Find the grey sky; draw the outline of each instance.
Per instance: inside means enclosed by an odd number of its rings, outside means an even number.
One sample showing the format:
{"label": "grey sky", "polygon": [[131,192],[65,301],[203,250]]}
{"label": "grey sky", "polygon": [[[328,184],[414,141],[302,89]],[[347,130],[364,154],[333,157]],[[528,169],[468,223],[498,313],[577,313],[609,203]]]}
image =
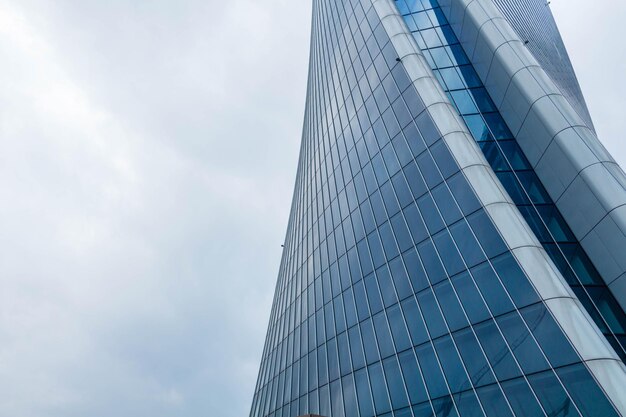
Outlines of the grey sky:
{"label": "grey sky", "polygon": [[[279,0],[236,1],[0,0],[0,307],[0,416],[210,416],[231,417],[247,415],[257,373],[291,200],[303,116],[309,42],[310,2]],[[622,45],[626,4],[612,0],[552,0],[552,4],[601,138],[622,166],[626,161],[622,137],[624,125],[626,57]]]}

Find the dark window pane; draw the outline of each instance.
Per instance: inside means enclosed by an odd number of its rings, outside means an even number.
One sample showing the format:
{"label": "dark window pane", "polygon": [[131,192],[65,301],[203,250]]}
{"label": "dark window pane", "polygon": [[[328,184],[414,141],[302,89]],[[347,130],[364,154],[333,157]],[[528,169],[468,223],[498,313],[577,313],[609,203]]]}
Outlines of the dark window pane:
{"label": "dark window pane", "polygon": [[382,369],[382,368],[379,362],[368,367],[370,378],[376,413],[377,414],[388,412],[391,408],[388,396]]}
{"label": "dark window pane", "polygon": [[475,284],[467,271],[450,279],[454,286],[464,308],[468,317],[472,323],[478,323],[490,317],[489,312]]}
{"label": "dark window pane", "polygon": [[[356,384],[359,407],[361,417],[372,417],[375,415],[372,400],[370,389],[369,379],[365,367],[359,371],[355,372],[355,380]],[[320,389],[320,396],[322,394]],[[322,415],[328,415],[327,413]]]}
{"label": "dark window pane", "polygon": [[571,364],[580,360],[561,330],[546,308],[543,304],[537,304],[521,310],[522,315],[528,327],[535,337],[551,364],[555,367]]}
{"label": "dark window pane", "polygon": [[413,350],[409,350],[399,354],[399,358],[400,364],[409,396],[411,404],[416,404],[427,400],[428,398],[426,391],[414,354]]}
{"label": "dark window pane", "polygon": [[489,263],[484,263],[471,269],[472,275],[488,305],[494,316],[502,314],[513,310],[514,307],[509,298],[500,281]]}
{"label": "dark window pane", "polygon": [[500,334],[493,321],[490,320],[480,324],[475,327],[476,333],[481,344],[487,355],[489,361],[496,375],[499,380],[513,378],[521,375],[521,372],[515,362],[504,340]]}
{"label": "dark window pane", "polygon": [[383,365],[391,399],[393,409],[397,409],[405,407],[409,405],[409,402],[405,390],[402,377],[396,357],[391,357],[384,361]]}
{"label": "dark window pane", "polygon": [[461,356],[474,386],[479,386],[489,384],[495,382],[495,378],[478,342],[470,328],[457,332],[453,335]]}
{"label": "dark window pane", "polygon": [[502,387],[511,406],[516,416],[543,416],[544,414],[540,407],[540,406],[527,383],[525,379],[521,378],[507,381],[502,383]]}
{"label": "dark window pane", "polygon": [[416,354],[426,382],[430,398],[437,398],[448,394],[448,390],[437,360],[434,352],[429,342],[416,348]]}
{"label": "dark window pane", "polygon": [[510,253],[506,253],[493,259],[492,264],[508,291],[517,307],[520,308],[539,301],[538,295],[531,284],[529,280],[519,266],[517,262]]}
{"label": "dark window pane", "polygon": [[616,412],[586,368],[581,364],[575,365],[559,369],[556,371],[570,395],[584,416],[595,417],[604,417],[617,416]]}
{"label": "dark window pane", "polygon": [[435,341],[434,343],[436,351],[442,366],[451,392],[456,393],[471,388],[471,386],[461,361],[450,336],[445,336]]}
{"label": "dark window pane", "polygon": [[549,366],[534,340],[531,336],[517,312],[514,312],[498,318],[496,320],[514,354],[525,373],[532,373],[547,369]]}
{"label": "dark window pane", "polygon": [[405,326],[404,321],[401,310],[399,305],[394,305],[387,310],[390,325],[393,338],[397,351],[400,352],[411,347],[411,342]]}
{"label": "dark window pane", "polygon": [[414,346],[421,344],[428,340],[428,336],[426,330],[423,320],[415,299],[412,297],[402,302],[402,308],[409,332]]}
{"label": "dark window pane", "polygon": [[530,383],[546,412],[549,415],[568,417],[573,416],[580,416],[578,413],[552,371],[551,370],[538,374],[532,375],[528,377]]}
{"label": "dark window pane", "polygon": [[477,391],[485,412],[488,417],[500,417],[513,416],[502,393],[497,385],[491,385],[481,388]]}
{"label": "dark window pane", "polygon": [[435,294],[443,311],[447,324],[451,331],[457,330],[467,326],[469,324],[466,319],[464,313],[460,304],[449,281],[445,281],[434,287]]}

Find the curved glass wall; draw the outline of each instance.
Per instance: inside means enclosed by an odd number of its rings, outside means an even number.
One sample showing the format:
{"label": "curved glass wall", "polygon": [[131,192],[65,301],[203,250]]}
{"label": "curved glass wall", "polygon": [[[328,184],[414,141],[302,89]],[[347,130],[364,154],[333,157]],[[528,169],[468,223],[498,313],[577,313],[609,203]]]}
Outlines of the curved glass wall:
{"label": "curved glass wall", "polygon": [[[394,50],[370,0],[318,0],[314,1],[308,93],[303,136],[291,215],[260,369],[250,416],[293,417],[310,413],[331,417],[416,416],[618,416],[536,292],[458,168]],[[412,1],[406,15],[420,2]]]}
{"label": "curved glass wall", "polygon": [[426,2],[395,0],[398,8],[442,87],[465,121],[470,132],[479,145],[495,173],[519,209],[536,236],[589,313],[621,358],[626,361],[626,315],[609,290],[547,193],[503,120],[469,61],[447,21],[436,0]]}

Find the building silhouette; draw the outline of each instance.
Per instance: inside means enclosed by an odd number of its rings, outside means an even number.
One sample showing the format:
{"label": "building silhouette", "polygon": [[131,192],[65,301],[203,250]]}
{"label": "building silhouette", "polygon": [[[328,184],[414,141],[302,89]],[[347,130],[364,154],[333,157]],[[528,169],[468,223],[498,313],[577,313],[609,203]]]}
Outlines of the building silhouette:
{"label": "building silhouette", "polygon": [[626,416],[626,176],[597,138],[579,86],[546,0],[314,0],[308,87],[301,149],[292,207],[261,365],[251,408],[250,417],[293,417],[310,414],[329,417],[422,416]]}

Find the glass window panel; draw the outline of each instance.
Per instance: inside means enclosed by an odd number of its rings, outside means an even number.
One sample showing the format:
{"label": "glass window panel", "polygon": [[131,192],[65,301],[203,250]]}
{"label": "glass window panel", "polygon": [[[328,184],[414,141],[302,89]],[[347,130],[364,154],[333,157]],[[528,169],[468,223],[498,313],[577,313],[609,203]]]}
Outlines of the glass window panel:
{"label": "glass window panel", "polygon": [[497,328],[495,324],[491,319],[476,326],[475,330],[479,340],[498,379],[502,380],[516,377],[522,375],[512,356],[509,349]]}
{"label": "glass window panel", "polygon": [[437,398],[448,394],[448,390],[442,373],[430,342],[423,345],[416,348],[416,354],[426,382],[430,398]]}
{"label": "glass window panel", "polygon": [[399,305],[394,305],[387,310],[391,331],[396,348],[396,351],[400,352],[411,347],[411,342],[405,326],[404,321],[401,310]]}
{"label": "glass window panel", "polygon": [[308,355],[308,385],[309,389],[318,386],[317,363],[317,355],[314,353]]}
{"label": "glass window panel", "polygon": [[471,273],[483,296],[494,316],[508,312],[514,309],[513,305],[496,274],[489,263],[486,262],[471,269]]}
{"label": "glass window panel", "polygon": [[466,269],[465,265],[457,249],[454,244],[449,232],[445,229],[433,238],[440,258],[444,263],[448,276],[452,276]]}
{"label": "glass window panel", "polygon": [[477,241],[469,227],[465,221],[460,221],[450,227],[450,231],[456,244],[458,247],[460,252],[468,267],[474,266],[482,262],[486,259]]}
{"label": "glass window panel", "polygon": [[340,367],[341,375],[345,375],[351,372],[352,368],[350,356],[350,347],[348,343],[348,336],[346,331],[337,336],[337,342],[339,358]]}
{"label": "glass window panel", "polygon": [[497,110],[486,90],[482,87],[468,90],[471,94],[481,113],[485,113],[492,112]]}
{"label": "glass window panel", "polygon": [[458,110],[461,115],[465,115],[478,113],[478,109],[470,93],[466,90],[461,90],[457,91],[452,91],[449,93]]}
{"label": "glass window panel", "polygon": [[343,396],[341,384],[339,380],[330,383],[330,390],[332,415],[335,416],[343,417],[344,415],[343,400]]}
{"label": "glass window panel", "polygon": [[460,44],[454,44],[447,48],[449,51],[450,56],[452,57],[455,63],[455,65],[459,66],[469,64],[469,61],[463,49]]}
{"label": "glass window panel", "polygon": [[480,208],[480,204],[477,199],[472,189],[465,178],[462,173],[459,173],[448,179],[448,184],[453,195],[465,216],[475,211]]}
{"label": "glass window panel", "polygon": [[416,292],[420,291],[425,288],[428,287],[429,283],[419,258],[417,253],[414,249],[410,249],[402,255],[403,260],[405,265],[414,291]]}
{"label": "glass window panel", "polygon": [[452,68],[441,69],[440,73],[448,90],[453,90],[464,89],[465,86],[456,68],[452,67]]}
{"label": "glass window panel", "polygon": [[392,231],[390,223],[388,221],[379,228],[379,231],[383,245],[384,250],[386,254],[386,259],[392,259],[398,255],[399,253],[395,238]]}
{"label": "glass window panel", "polygon": [[448,331],[438,306],[437,305],[432,290],[428,289],[417,295],[418,302],[422,312],[431,337],[433,339],[447,333]]}
{"label": "glass window panel", "polygon": [[409,350],[399,354],[398,357],[409,396],[410,404],[417,404],[427,400],[428,399],[426,391],[416,359],[413,350]]}
{"label": "glass window panel", "polygon": [[489,258],[494,257],[508,250],[499,233],[495,228],[492,222],[483,210],[479,210],[474,214],[468,217],[467,219],[472,229],[480,242],[483,249]]}
{"label": "glass window panel", "polygon": [[412,409],[414,417],[434,417],[433,410],[430,403],[426,402],[415,406]]}
{"label": "glass window panel", "polygon": [[521,171],[517,173],[520,181],[528,194],[533,204],[551,204],[552,202],[549,196],[543,186],[534,172],[530,171]]}
{"label": "glass window panel", "polygon": [[496,140],[507,139],[512,139],[512,136],[508,128],[499,113],[490,113],[483,115],[488,126],[493,135]]}
{"label": "glass window panel", "polygon": [[[329,385],[324,385],[319,389],[320,409],[320,413],[323,415],[330,415],[330,408],[331,410],[330,402]],[[291,412],[294,415],[300,415],[298,409],[294,410],[292,405]]]}
{"label": "glass window panel", "polygon": [[495,378],[478,342],[472,330],[468,328],[457,332],[453,335],[461,356],[473,385],[476,386],[486,385],[495,382]]}
{"label": "glass window panel", "polygon": [[462,308],[449,281],[443,281],[443,282],[434,287],[435,295],[438,300],[449,328],[453,331],[466,327],[469,324],[466,319]]}
{"label": "glass window panel", "polygon": [[418,252],[423,263],[429,280],[433,285],[447,278],[444,268],[434,248],[433,244],[429,239],[418,246]]}
{"label": "glass window panel", "polygon": [[436,187],[432,191],[432,195],[437,206],[441,212],[445,222],[449,225],[454,223],[462,217],[462,215],[445,183],[443,183]]}
{"label": "glass window panel", "polygon": [[512,409],[517,416],[543,416],[544,414],[537,400],[533,394],[525,379],[521,378],[506,381],[501,384]]}
{"label": "glass window panel", "polygon": [[[354,374],[355,378],[358,400],[360,415],[362,417],[374,417],[375,414],[370,389],[369,379],[365,368],[364,368]],[[321,396],[321,389],[320,394]]]}
{"label": "glass window panel", "polygon": [[532,168],[528,162],[516,141],[512,140],[501,140],[497,142],[513,170],[527,170]]}
{"label": "glass window panel", "polygon": [[382,196],[383,196],[383,200],[386,210],[390,218],[400,211],[400,207],[393,190],[392,182],[388,181],[388,182],[384,184],[381,188]]}
{"label": "glass window panel", "polygon": [[452,393],[460,392],[465,390],[471,388],[469,380],[462,363],[450,336],[444,336],[444,337],[437,339],[434,343],[436,351],[444,371],[449,388]]}
{"label": "glass window panel", "polygon": [[391,410],[391,404],[390,404],[385,383],[385,379],[383,375],[383,371],[380,363],[376,363],[368,367],[373,395],[376,414],[384,413]]}
{"label": "glass window panel", "polygon": [[351,327],[357,323],[358,321],[356,307],[355,309],[354,297],[352,287],[343,293],[344,302],[346,318],[346,323],[347,327]]}
{"label": "glass window panel", "polygon": [[513,416],[504,396],[498,385],[489,385],[476,390],[480,399],[486,414],[489,417],[500,417]]}
{"label": "glass window panel", "polygon": [[383,266],[376,271],[378,281],[381,292],[383,298],[384,306],[387,307],[398,302],[390,274],[387,266]]}
{"label": "glass window panel", "polygon": [[359,321],[369,317],[369,310],[366,295],[365,289],[363,281],[360,281],[355,284],[353,288],[355,293],[355,302]]}
{"label": "glass window panel", "polygon": [[475,284],[470,276],[468,272],[464,272],[451,279],[467,315],[471,323],[478,323],[490,317],[490,314]]}
{"label": "glass window panel", "polygon": [[346,323],[345,319],[344,312],[343,300],[341,296],[337,296],[333,301],[335,317],[336,333],[340,333],[346,330]]}
{"label": "glass window panel", "polygon": [[429,339],[422,317],[415,299],[412,297],[401,303],[404,316],[406,320],[410,336],[414,346],[418,345],[425,342]]}
{"label": "glass window panel", "polygon": [[498,142],[494,141],[485,141],[479,143],[481,149],[491,167],[495,172],[506,171],[512,170],[502,152],[500,151]]}
{"label": "glass window panel", "polygon": [[393,409],[397,409],[405,407],[409,405],[409,403],[400,370],[396,357],[395,356],[389,358],[383,362],[387,385],[389,389],[389,393],[391,398],[391,402]]}
{"label": "glass window panel", "polygon": [[529,373],[538,372],[547,369],[549,366],[538,346],[526,328],[522,320],[517,312],[514,312],[498,318],[496,320],[515,357],[525,373]]}
{"label": "glass window panel", "polygon": [[534,288],[513,257],[511,253],[506,253],[493,259],[492,264],[497,273],[504,284],[515,304],[519,308],[532,304],[540,300]]}
{"label": "glass window panel", "polygon": [[447,396],[446,397],[440,398],[433,401],[433,407],[435,410],[437,417],[458,417],[452,398],[453,397]]}
{"label": "glass window panel", "polygon": [[584,285],[603,285],[604,283],[602,279],[582,248],[579,243],[573,244],[566,244],[562,243],[559,246],[563,253],[579,280]]}
{"label": "glass window panel", "polygon": [[421,242],[428,237],[428,234],[425,226],[417,207],[415,204],[411,204],[403,210],[403,212],[406,220],[412,237],[414,242],[417,243]]}
{"label": "glass window panel", "polygon": [[604,417],[617,416],[615,410],[588,371],[582,364],[578,364],[555,370],[558,374],[570,395],[584,416],[595,417]]}
{"label": "glass window panel", "polygon": [[376,337],[378,341],[379,349],[382,358],[385,358],[393,354],[395,351],[387,322],[384,312],[382,312],[377,315],[373,317],[373,321],[376,333]]}
{"label": "glass window panel", "polygon": [[376,278],[374,274],[370,274],[370,275],[364,278],[365,285],[367,290],[367,295],[369,303],[370,310],[372,315],[377,313],[383,309],[383,306],[380,294],[379,292]]}
{"label": "glass window panel", "polygon": [[400,300],[404,299],[409,296],[413,294],[413,291],[401,257],[398,257],[389,263],[391,274],[395,287],[397,293]]}
{"label": "glass window panel", "polygon": [[535,304],[520,311],[528,327],[535,337],[549,361],[555,367],[570,364],[580,360],[561,330],[548,311],[543,304]]}
{"label": "glass window panel", "polygon": [[472,65],[463,65],[458,68],[463,79],[465,86],[468,88],[478,87],[482,85],[482,83],[480,79],[474,70]]}
{"label": "glass window panel", "polygon": [[565,417],[576,416],[580,415],[576,410],[554,374],[552,370],[528,376],[529,381],[540,402],[548,415],[557,415]]}
{"label": "glass window panel", "polygon": [[465,392],[454,395],[454,400],[457,406],[459,413],[460,417],[484,417],[484,413],[482,411],[479,403],[473,391],[465,391]]}
{"label": "glass window panel", "polygon": [[411,236],[404,220],[404,216],[401,214],[397,214],[391,221],[391,225],[399,247],[401,252],[403,252],[409,248],[413,247],[413,240],[411,240]]}
{"label": "glass window panel", "polygon": [[361,334],[363,341],[363,348],[364,346],[366,360],[368,364],[372,363],[379,360],[379,357],[377,345],[373,327],[371,320],[372,319],[368,319],[360,324],[361,330]]}
{"label": "glass window panel", "polygon": [[622,334],[626,333],[626,316],[614,297],[606,287],[589,287],[587,289],[596,306],[613,333]]}
{"label": "glass window panel", "polygon": [[546,206],[537,206],[540,215],[547,226],[554,240],[558,242],[577,242],[575,237],[554,205],[548,205]]}
{"label": "glass window panel", "polygon": [[481,115],[476,114],[474,115],[464,115],[463,118],[473,138],[478,142],[487,141],[492,140],[492,137],[486,124]]}
{"label": "glass window panel", "polygon": [[516,205],[526,205],[530,204],[526,191],[518,180],[516,174],[520,173],[508,172],[495,172],[498,178]]}
{"label": "glass window panel", "polygon": [[362,343],[360,338],[359,327],[355,326],[350,328],[348,332],[350,348],[352,361],[354,369],[358,369],[365,366],[365,357],[363,352]]}
{"label": "glass window panel", "polygon": [[327,362],[326,349],[326,345],[323,345],[317,349],[318,367],[319,385],[325,385],[328,381],[328,373]]}

